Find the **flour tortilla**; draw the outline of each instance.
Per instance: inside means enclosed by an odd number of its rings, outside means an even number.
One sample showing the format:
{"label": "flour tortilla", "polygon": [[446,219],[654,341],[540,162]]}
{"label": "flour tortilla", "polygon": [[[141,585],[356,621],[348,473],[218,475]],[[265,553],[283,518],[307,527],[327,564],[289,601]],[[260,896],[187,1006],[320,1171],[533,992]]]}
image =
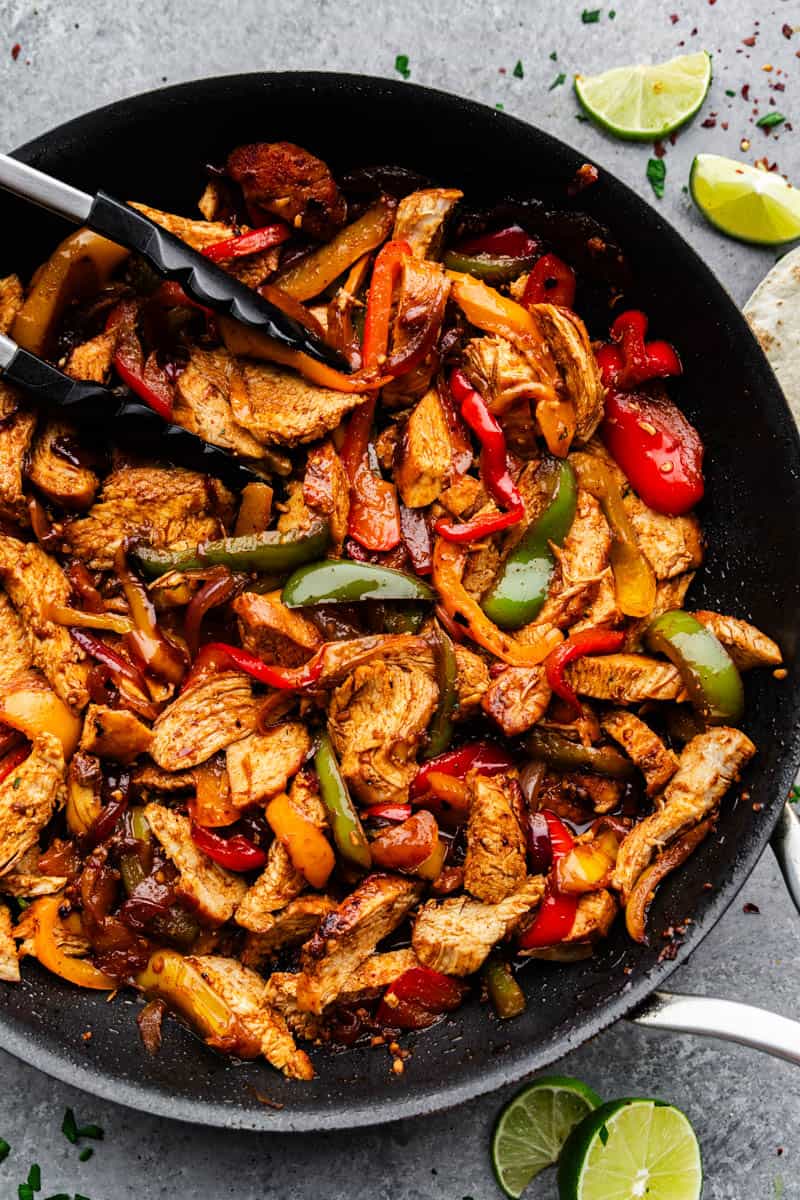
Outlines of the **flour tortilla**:
{"label": "flour tortilla", "polygon": [[779,260],[754,291],[744,308],[744,313],[750,325],[773,369],[796,421],[800,426],[800,246]]}

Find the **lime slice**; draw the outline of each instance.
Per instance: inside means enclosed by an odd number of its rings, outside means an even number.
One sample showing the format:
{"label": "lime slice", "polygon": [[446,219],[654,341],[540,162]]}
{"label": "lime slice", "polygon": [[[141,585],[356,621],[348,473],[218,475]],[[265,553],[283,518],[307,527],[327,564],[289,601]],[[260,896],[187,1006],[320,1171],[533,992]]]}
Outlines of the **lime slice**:
{"label": "lime slice", "polygon": [[800,192],[776,173],[764,170],[721,156],[710,154],[698,154],[693,161],[690,177],[690,189],[693,200],[709,222],[724,233],[747,242],[770,245],[780,244],[800,237]]}
{"label": "lime slice", "polygon": [[524,1088],[512,1098],[500,1113],[495,1126],[492,1144],[492,1162],[498,1182],[507,1196],[517,1200],[526,1186],[544,1169],[556,1163],[563,1145],[573,1128],[602,1103],[600,1097],[579,1080],[560,1076],[547,1076],[539,1079]]}
{"label": "lime slice", "polygon": [[623,139],[650,141],[662,138],[688,121],[700,108],[707,94],[712,75],[710,54],[702,52],[680,56],[660,64],[622,66],[588,78],[576,74],[574,86],[579,101],[590,116],[600,125],[611,133]]}
{"label": "lime slice", "polygon": [[625,1099],[604,1104],[588,1116],[574,1131],[564,1146],[559,1166],[558,1181],[560,1200],[668,1200],[700,1200],[703,1181],[700,1148],[688,1118],[678,1109],[653,1099]]}

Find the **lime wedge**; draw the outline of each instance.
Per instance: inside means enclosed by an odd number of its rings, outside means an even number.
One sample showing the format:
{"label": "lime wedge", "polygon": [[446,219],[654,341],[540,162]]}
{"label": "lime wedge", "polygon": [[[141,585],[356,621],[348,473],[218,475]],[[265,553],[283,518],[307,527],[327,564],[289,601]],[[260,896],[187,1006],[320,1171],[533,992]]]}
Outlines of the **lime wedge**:
{"label": "lime wedge", "polygon": [[776,173],[764,170],[721,156],[710,154],[698,154],[693,161],[690,177],[690,189],[693,200],[709,222],[724,233],[747,242],[770,245],[777,245],[800,237],[800,192]]}
{"label": "lime wedge", "polygon": [[650,141],[664,137],[693,117],[705,99],[712,78],[711,57],[706,51],[680,56],[660,64],[617,67],[597,75],[586,77],[576,74],[574,86],[579,101],[589,115],[601,126],[611,133],[623,139]]}
{"label": "lime wedge", "polygon": [[625,1099],[604,1104],[588,1116],[574,1131],[564,1146],[559,1166],[558,1181],[560,1200],[696,1200],[701,1196],[703,1179],[700,1147],[688,1118],[678,1109],[653,1099]]}
{"label": "lime wedge", "polygon": [[556,1163],[562,1147],[572,1129],[601,1103],[600,1097],[579,1080],[558,1076],[547,1076],[539,1079],[524,1088],[512,1098],[499,1115],[494,1129],[492,1145],[492,1161],[498,1183],[507,1196],[517,1200],[526,1186],[544,1169]]}

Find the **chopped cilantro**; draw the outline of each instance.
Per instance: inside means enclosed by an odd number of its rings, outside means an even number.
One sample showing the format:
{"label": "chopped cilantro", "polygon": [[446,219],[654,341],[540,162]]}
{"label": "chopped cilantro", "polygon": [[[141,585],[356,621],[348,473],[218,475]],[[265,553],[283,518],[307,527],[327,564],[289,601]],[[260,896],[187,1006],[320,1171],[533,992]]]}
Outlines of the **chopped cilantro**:
{"label": "chopped cilantro", "polygon": [[561,72],[555,78],[553,82],[548,89],[549,92],[560,86],[565,82],[566,77],[565,73]]}
{"label": "chopped cilantro", "polygon": [[783,123],[786,119],[784,115],[776,111],[765,114],[755,124],[760,128],[770,129]]}
{"label": "chopped cilantro", "polygon": [[788,798],[790,802],[795,804],[800,803],[800,785],[794,784],[790,790]]}
{"label": "chopped cilantro", "polygon": [[589,24],[598,23],[600,18],[601,13],[601,9],[589,10],[584,9],[581,14],[581,21],[585,24]]}
{"label": "chopped cilantro", "polygon": [[68,1107],[65,1112],[62,1124],[62,1132],[69,1142],[73,1144],[77,1144],[78,1138],[78,1131],[74,1113],[72,1109]]}
{"label": "chopped cilantro", "polygon": [[608,15],[609,20],[614,20],[616,16],[616,12],[612,9],[613,10],[609,10]]}
{"label": "chopped cilantro", "polygon": [[649,158],[646,171],[647,177],[657,198],[663,198],[665,187],[666,169],[666,165],[662,159],[654,158]]}
{"label": "chopped cilantro", "polygon": [[33,1188],[27,1183],[18,1184],[18,1200],[35,1200]]}
{"label": "chopped cilantro", "polygon": [[558,52],[554,51],[550,53],[549,57],[551,61],[557,61],[558,57],[557,53]]}
{"label": "chopped cilantro", "polygon": [[58,1193],[45,1198],[43,1200],[73,1200],[67,1193]]}
{"label": "chopped cilantro", "polygon": [[82,1163],[87,1162],[93,1155],[94,1151],[92,1147],[86,1147],[82,1149],[79,1155],[79,1161]]}
{"label": "chopped cilantro", "polygon": [[583,123],[588,123],[589,117],[581,113],[576,113],[574,118]]}
{"label": "chopped cilantro", "polygon": [[76,1193],[74,1197],[74,1200],[89,1200],[89,1198],[81,1194]]}
{"label": "chopped cilantro", "polygon": [[101,1141],[104,1137],[104,1130],[99,1126],[95,1124],[88,1124],[82,1126],[77,1129],[77,1134],[79,1138],[89,1138]]}
{"label": "chopped cilantro", "polygon": [[736,93],[735,90],[731,89],[725,89],[725,94],[730,97],[735,97]]}
{"label": "chopped cilantro", "polygon": [[33,1163],[30,1168],[27,1183],[35,1192],[41,1190],[41,1170],[39,1164]]}
{"label": "chopped cilantro", "polygon": [[406,80],[410,77],[411,73],[409,65],[409,56],[405,54],[397,54],[395,61],[395,70]]}
{"label": "chopped cilantro", "polygon": [[524,78],[524,71],[522,61],[518,60],[512,72],[513,76],[520,79]]}
{"label": "chopped cilantro", "polygon": [[12,785],[15,791],[20,787],[21,783],[21,777],[16,777],[13,781]]}
{"label": "chopped cilantro", "polygon": [[504,104],[501,102],[497,102],[495,106],[497,110],[504,111]]}
{"label": "chopped cilantro", "polygon": [[11,1149],[10,1144],[4,1139],[0,1138],[0,1164],[8,1157]]}

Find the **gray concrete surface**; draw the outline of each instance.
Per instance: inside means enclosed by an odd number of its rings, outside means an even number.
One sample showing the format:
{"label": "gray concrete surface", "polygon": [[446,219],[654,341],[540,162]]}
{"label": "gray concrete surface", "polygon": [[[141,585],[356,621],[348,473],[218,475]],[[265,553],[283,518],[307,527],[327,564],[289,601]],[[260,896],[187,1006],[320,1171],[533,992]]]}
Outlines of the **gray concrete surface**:
{"label": "gray concrete surface", "polygon": [[[9,147],[93,106],[168,82],[244,70],[317,68],[393,76],[396,54],[408,54],[412,80],[474,97],[550,129],[653,200],[645,175],[649,148],[614,142],[579,120],[569,83],[573,71],[591,73],[625,61],[666,58],[687,49],[707,48],[714,56],[715,81],[701,117],[667,149],[667,189],[660,208],[712,265],[740,303],[776,258],[775,251],[746,248],[716,235],[693,209],[684,188],[692,157],[699,150],[738,155],[741,137],[751,138],[747,161],[765,155],[800,183],[800,11],[791,0],[610,0],[597,24],[582,24],[581,10],[602,0],[426,0],[367,4],[341,0],[234,0],[225,6],[206,0],[38,0],[0,0],[0,146]],[[42,1164],[43,1196],[76,1191],[94,1200],[136,1200],[187,1195],[202,1200],[293,1198],[302,1200],[488,1200],[499,1195],[488,1167],[487,1140],[502,1093],[440,1115],[372,1131],[302,1138],[225,1134],[172,1123],[97,1102],[1,1053],[0,1134],[13,1148],[0,1170],[0,1200],[12,1200],[32,1161]],[[587,1079],[603,1096],[656,1093],[686,1109],[697,1127],[705,1156],[707,1200],[800,1200],[800,1151],[796,1135],[800,1088],[799,1069],[735,1047],[642,1032],[623,1023],[562,1061],[562,1069]],[[674,982],[676,988],[739,998],[796,1016],[800,975],[800,924],[769,855],[730,912]],[[70,1104],[82,1120],[100,1120],[107,1136],[85,1165],[59,1132],[64,1106]],[[763,114],[771,97],[797,129],[767,136],[750,123],[754,99]],[[553,1197],[554,1182],[547,1178],[534,1194]],[[760,914],[743,914],[745,900],[758,904]],[[799,26],[790,40],[781,33],[785,23]],[[512,75],[517,59],[523,61],[524,79]],[[561,70],[567,83],[547,90]],[[750,104],[739,92],[750,84]],[[717,126],[702,127],[713,112]]]}

